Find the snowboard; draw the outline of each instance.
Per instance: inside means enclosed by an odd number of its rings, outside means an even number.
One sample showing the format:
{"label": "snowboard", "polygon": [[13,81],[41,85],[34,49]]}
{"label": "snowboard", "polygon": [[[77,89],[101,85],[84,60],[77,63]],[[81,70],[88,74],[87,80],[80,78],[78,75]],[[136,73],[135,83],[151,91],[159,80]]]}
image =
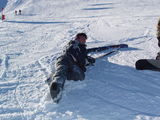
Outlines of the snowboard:
{"label": "snowboard", "polygon": [[54,74],[54,72],[50,74],[50,75],[45,82],[48,84],[49,88],[49,90],[50,96],[54,103],[59,103],[59,102],[62,97],[62,89],[58,87],[58,86],[55,82],[54,84],[52,83]]}
{"label": "snowboard", "polygon": [[152,59],[139,59],[141,60],[137,60],[135,64],[135,68],[138,70],[147,70],[160,71],[160,60]]}
{"label": "snowboard", "polygon": [[50,86],[50,94],[52,99],[54,103],[59,103],[59,102],[62,98],[62,90],[63,92],[62,87],[58,87],[60,86],[56,83],[51,83]]}

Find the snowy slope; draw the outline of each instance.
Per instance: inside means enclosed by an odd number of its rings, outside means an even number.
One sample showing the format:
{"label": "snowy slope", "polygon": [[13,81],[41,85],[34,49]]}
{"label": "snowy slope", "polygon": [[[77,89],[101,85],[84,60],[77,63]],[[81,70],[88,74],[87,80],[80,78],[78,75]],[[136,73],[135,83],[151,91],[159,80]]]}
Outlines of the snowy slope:
{"label": "snowy slope", "polygon": [[[147,71],[139,71],[135,70],[134,65],[136,61],[141,58],[155,58],[156,54],[159,50],[155,34],[157,21],[160,14],[159,8],[160,4],[160,0],[64,0],[37,0],[0,0],[0,7],[5,7],[4,12],[6,16],[6,21],[0,23],[0,120],[160,120],[160,83],[159,72]],[[79,82],[67,81],[65,85],[65,89],[63,93],[63,98],[59,105],[53,104],[48,95],[48,87],[45,83],[46,78],[54,69],[54,62],[56,58],[62,51],[69,40],[73,39],[75,34],[79,32],[86,32],[88,36],[88,40],[87,43],[88,47],[92,47],[123,43],[129,44],[130,48],[96,61],[95,66],[89,67],[86,73],[86,80]],[[21,9],[22,11],[22,15],[14,16],[14,11]]]}

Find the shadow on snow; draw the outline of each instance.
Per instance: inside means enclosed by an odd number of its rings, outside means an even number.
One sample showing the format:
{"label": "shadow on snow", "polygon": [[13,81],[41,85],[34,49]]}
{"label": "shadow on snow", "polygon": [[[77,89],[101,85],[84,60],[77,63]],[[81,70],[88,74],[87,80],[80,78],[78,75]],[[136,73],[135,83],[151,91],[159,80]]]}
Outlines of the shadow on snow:
{"label": "shadow on snow", "polygon": [[[60,106],[64,107],[57,107],[57,112],[60,112],[68,110],[75,112],[77,111],[80,115],[88,119],[97,120],[97,114],[102,119],[106,118],[113,119],[113,113],[117,114],[120,119],[127,119],[123,117],[127,117],[129,119],[137,116],[138,115],[143,115],[155,117],[160,117],[159,112],[160,108],[156,106],[159,105],[160,106],[159,100],[160,94],[160,87],[159,89],[160,82],[156,80],[159,78],[159,74],[157,72],[153,72],[147,73],[149,71],[138,71],[133,67],[126,66],[113,63],[109,62],[105,56],[103,59],[100,59],[96,62],[95,67],[90,67],[87,72],[86,81],[81,81],[86,83],[87,86],[82,89],[78,90],[73,90],[66,96],[64,96]],[[132,48],[129,50],[137,50]],[[118,117],[114,115],[115,119]],[[105,112],[107,114],[101,114]],[[156,79],[153,79],[153,75],[154,77]]]}
{"label": "shadow on snow", "polygon": [[85,8],[81,9],[83,10],[94,10],[94,11],[98,10],[102,10],[113,9],[115,7],[111,6],[115,4],[116,3],[94,3],[96,4],[92,4],[88,5],[93,7]]}
{"label": "shadow on snow", "polygon": [[115,7],[100,7],[96,8],[85,8],[81,10],[104,10],[109,9],[113,9]]}
{"label": "shadow on snow", "polygon": [[42,22],[38,21],[40,22],[28,21],[6,21],[4,22],[16,23],[29,24],[59,24],[70,23],[68,22]]}

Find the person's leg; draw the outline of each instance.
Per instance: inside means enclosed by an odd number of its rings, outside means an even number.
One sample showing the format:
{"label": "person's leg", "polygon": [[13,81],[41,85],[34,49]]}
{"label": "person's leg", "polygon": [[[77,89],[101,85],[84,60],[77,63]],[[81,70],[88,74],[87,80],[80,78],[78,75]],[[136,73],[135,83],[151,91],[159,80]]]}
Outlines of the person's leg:
{"label": "person's leg", "polygon": [[53,77],[55,73],[53,71],[47,79],[46,82],[50,87],[51,82],[53,81]]}
{"label": "person's leg", "polygon": [[68,65],[67,60],[65,57],[62,57],[58,58],[58,59],[56,63],[56,70],[54,75],[52,77],[51,75],[50,89],[50,93],[52,98],[54,99],[58,97],[58,96],[61,97],[61,94],[60,96],[58,95],[62,93],[60,93],[63,89],[63,88],[65,81],[67,78]]}
{"label": "person's leg", "polygon": [[85,78],[85,74],[81,69],[81,68],[76,65],[72,65],[72,66],[67,76],[67,80],[74,80],[75,81],[80,80],[84,80]]}
{"label": "person's leg", "polygon": [[67,77],[66,78],[67,70],[67,66],[65,65],[61,65],[59,64],[56,68],[56,70],[55,75],[54,73],[52,80],[53,78],[52,83],[55,82],[62,85],[63,87],[65,82],[65,81]]}

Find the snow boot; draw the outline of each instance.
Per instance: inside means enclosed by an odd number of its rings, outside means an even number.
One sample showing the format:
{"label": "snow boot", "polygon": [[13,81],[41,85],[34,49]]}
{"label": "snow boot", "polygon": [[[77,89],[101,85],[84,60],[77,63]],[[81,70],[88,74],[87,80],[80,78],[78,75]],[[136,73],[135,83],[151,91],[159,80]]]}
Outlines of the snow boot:
{"label": "snow boot", "polygon": [[62,96],[62,90],[63,88],[61,84],[54,82],[52,82],[50,86],[50,94],[52,98],[55,103],[59,103],[60,100]]}

